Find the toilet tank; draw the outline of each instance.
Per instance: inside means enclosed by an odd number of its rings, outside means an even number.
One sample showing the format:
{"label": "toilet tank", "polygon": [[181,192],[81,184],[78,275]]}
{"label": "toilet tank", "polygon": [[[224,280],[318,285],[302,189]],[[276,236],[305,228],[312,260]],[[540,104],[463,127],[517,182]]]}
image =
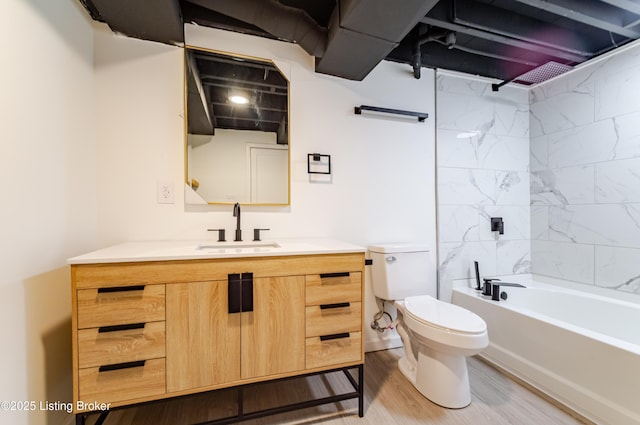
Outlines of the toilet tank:
{"label": "toilet tank", "polygon": [[429,250],[427,246],[422,244],[382,244],[368,247],[372,261],[371,276],[374,295],[379,298],[387,300],[399,300],[410,296],[432,294],[436,293],[435,287],[437,283],[429,281]]}

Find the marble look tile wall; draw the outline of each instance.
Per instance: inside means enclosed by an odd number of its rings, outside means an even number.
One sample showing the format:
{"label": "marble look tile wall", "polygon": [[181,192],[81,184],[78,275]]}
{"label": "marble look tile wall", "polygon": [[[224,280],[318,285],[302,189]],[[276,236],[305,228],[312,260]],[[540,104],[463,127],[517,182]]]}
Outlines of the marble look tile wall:
{"label": "marble look tile wall", "polygon": [[[490,83],[449,73],[439,73],[437,80],[437,144],[439,263],[440,298],[450,300],[452,280],[473,278],[473,260],[479,260],[481,275],[530,273],[531,230],[529,156],[529,109],[528,90],[506,86],[493,93]],[[504,236],[490,231],[490,217],[502,217],[505,224]],[[544,152],[539,155],[546,158]]]}
{"label": "marble look tile wall", "polygon": [[533,88],[530,92],[530,130],[531,204],[532,272],[583,283],[624,291],[640,293],[640,104],[640,44],[623,50],[605,59]]}

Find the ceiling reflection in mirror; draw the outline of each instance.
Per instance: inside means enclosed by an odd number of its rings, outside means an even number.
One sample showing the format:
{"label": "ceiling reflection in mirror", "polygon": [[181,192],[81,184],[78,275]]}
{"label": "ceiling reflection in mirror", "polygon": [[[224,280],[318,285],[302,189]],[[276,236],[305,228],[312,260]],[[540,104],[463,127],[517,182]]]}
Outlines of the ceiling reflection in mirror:
{"label": "ceiling reflection in mirror", "polygon": [[186,48],[186,100],[187,114],[186,178],[187,182],[186,202],[203,204],[240,202],[246,204],[289,205],[289,113],[289,83],[273,62],[203,50]]}

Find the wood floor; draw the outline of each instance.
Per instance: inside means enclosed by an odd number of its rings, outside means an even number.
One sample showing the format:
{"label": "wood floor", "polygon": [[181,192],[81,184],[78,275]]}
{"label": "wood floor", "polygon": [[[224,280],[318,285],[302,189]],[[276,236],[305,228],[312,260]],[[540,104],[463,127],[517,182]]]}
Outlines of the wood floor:
{"label": "wood floor", "polygon": [[[464,409],[451,410],[440,407],[425,399],[401,374],[396,365],[397,360],[402,354],[402,348],[384,351],[367,353],[365,367],[365,417],[358,418],[356,399],[243,422],[248,425],[302,424],[335,425],[401,425],[424,424],[461,425],[499,425],[503,424],[526,425],[552,424],[556,425],[583,424],[580,420],[571,416],[540,396],[510,379],[482,361],[475,358],[468,359],[472,396],[472,404]],[[236,390],[229,389],[203,395],[151,404],[111,412],[104,425],[187,425],[228,416],[235,414]],[[245,392],[245,412],[272,407],[280,404],[302,401],[310,398],[353,391],[342,373],[323,375],[249,387]],[[97,415],[87,419],[87,424],[93,424]]]}

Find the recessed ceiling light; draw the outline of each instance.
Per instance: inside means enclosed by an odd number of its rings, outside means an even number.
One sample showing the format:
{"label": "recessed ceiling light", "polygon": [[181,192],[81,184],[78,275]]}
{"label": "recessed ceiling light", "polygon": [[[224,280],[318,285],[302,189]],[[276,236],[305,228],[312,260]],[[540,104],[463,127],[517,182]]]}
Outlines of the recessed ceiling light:
{"label": "recessed ceiling light", "polygon": [[247,98],[245,96],[239,95],[233,95],[229,97],[229,100],[233,103],[238,104],[242,104],[240,105],[246,104],[249,102]]}

